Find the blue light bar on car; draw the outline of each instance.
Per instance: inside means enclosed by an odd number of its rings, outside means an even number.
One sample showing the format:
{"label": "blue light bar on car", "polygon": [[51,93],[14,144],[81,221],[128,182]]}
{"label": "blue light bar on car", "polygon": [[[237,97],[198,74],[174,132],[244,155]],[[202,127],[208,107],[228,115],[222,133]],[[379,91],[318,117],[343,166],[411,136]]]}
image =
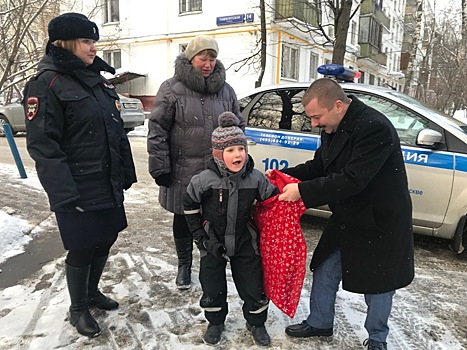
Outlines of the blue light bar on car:
{"label": "blue light bar on car", "polygon": [[317,69],[318,73],[322,74],[326,77],[333,78],[340,81],[351,82],[361,77],[361,73],[337,64],[326,64],[318,67]]}

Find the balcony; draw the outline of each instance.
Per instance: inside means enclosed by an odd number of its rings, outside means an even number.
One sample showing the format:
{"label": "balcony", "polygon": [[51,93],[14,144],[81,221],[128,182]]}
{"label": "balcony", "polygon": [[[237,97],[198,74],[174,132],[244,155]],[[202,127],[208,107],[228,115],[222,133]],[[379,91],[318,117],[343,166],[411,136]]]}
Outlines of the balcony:
{"label": "balcony", "polygon": [[306,2],[298,0],[277,0],[275,3],[275,19],[277,20],[290,19],[295,18],[303,22],[314,26],[318,26],[318,17],[319,13],[317,8]]}
{"label": "balcony", "polygon": [[361,59],[366,58],[370,59],[377,63],[381,65],[386,66],[387,62],[387,56],[386,54],[381,52],[376,48],[370,44],[366,43],[359,43],[360,45],[360,55],[357,57]]}
{"label": "balcony", "polygon": [[389,31],[390,29],[390,20],[382,10],[377,2],[378,1],[368,0],[363,0],[360,6],[360,16],[371,15],[373,15],[378,22],[387,30]]}

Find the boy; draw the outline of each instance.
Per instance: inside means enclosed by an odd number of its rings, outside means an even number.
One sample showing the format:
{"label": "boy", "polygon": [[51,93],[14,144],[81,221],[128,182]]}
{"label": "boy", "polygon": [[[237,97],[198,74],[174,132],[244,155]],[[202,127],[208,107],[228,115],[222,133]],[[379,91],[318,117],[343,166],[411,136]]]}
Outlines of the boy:
{"label": "boy", "polygon": [[262,173],[255,169],[252,158],[247,155],[247,139],[238,125],[240,120],[231,112],[224,112],[219,117],[219,127],[214,130],[212,136],[212,149],[213,157],[207,169],[192,178],[184,198],[184,213],[195,242],[200,251],[200,280],[203,292],[199,305],[205,310],[205,316],[209,323],[203,339],[206,344],[217,344],[220,340],[228,310],[227,300],[226,263],[230,261],[233,278],[240,297],[243,301],[243,315],[256,343],[262,346],[269,346],[271,341],[264,325],[267,318],[268,300],[263,291],[263,275],[259,247],[259,236],[250,223],[250,214],[255,200],[263,201],[279,193],[276,187],[271,184]]}

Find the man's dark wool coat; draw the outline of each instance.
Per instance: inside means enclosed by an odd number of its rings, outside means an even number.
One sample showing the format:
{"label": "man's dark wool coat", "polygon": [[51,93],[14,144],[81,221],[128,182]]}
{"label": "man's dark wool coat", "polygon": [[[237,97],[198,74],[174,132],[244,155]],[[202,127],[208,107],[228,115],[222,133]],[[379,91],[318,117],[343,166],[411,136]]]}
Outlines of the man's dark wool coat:
{"label": "man's dark wool coat", "polygon": [[412,208],[404,162],[398,136],[390,121],[378,111],[365,105],[354,96],[349,96],[352,101],[336,132],[330,135],[323,131],[321,135],[321,145],[316,152],[314,159],[290,169],[284,169],[285,173],[289,174],[303,181],[299,185],[300,194],[307,208],[328,204],[332,213],[316,248],[310,266],[312,271],[334,251],[340,248],[342,260],[342,275],[343,289],[352,292],[370,294],[383,293],[407,286],[414,279],[414,254],[412,230]]}

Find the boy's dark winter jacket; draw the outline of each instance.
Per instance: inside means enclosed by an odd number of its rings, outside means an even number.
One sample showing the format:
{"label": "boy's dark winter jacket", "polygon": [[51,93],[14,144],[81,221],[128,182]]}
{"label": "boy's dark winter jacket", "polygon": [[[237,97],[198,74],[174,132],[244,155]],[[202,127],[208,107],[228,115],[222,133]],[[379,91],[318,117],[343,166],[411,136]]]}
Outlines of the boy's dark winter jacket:
{"label": "boy's dark winter jacket", "polygon": [[259,255],[258,242],[258,234],[251,224],[251,211],[255,200],[263,201],[279,193],[276,187],[271,184],[261,172],[255,169],[253,159],[250,157],[240,172],[230,175],[222,174],[212,158],[207,169],[193,177],[184,196],[184,209],[188,224],[196,242],[203,248],[202,242],[206,248],[223,246],[227,256],[234,256],[236,252],[236,247],[240,247],[247,242],[251,242],[255,250]]}

